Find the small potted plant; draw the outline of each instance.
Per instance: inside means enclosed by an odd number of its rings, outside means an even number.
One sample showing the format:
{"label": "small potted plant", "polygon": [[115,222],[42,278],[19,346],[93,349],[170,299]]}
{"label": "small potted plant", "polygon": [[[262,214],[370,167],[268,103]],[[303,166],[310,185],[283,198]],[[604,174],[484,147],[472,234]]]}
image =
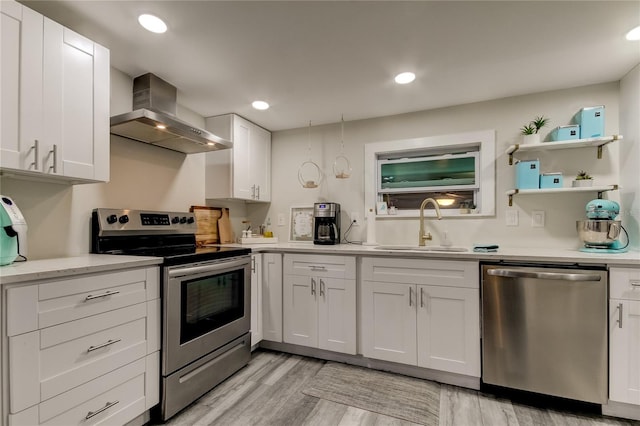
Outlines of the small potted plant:
{"label": "small potted plant", "polygon": [[586,172],[582,170],[576,175],[575,180],[572,181],[572,186],[575,187],[591,187],[593,184],[593,178]]}
{"label": "small potted plant", "polygon": [[468,214],[473,213],[476,207],[472,200],[467,200],[460,202],[459,208],[460,214]]}
{"label": "small potted plant", "polygon": [[536,117],[532,121],[525,125],[520,129],[523,136],[523,144],[533,144],[540,143],[540,136],[539,132],[541,128],[545,126],[550,120],[542,115]]}

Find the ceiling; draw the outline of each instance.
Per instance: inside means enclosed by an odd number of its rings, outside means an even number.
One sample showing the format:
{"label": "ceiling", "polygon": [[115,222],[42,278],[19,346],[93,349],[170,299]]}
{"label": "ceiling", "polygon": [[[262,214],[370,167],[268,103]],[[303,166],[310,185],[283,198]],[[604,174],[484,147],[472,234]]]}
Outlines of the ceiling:
{"label": "ceiling", "polygon": [[[640,23],[640,1],[356,1],[78,1],[74,0],[40,1],[22,0],[24,4],[111,49],[111,65],[133,77],[152,71],[178,88],[178,102],[205,117],[233,111],[272,131],[335,122],[376,117],[618,80],[640,62],[640,43],[624,40],[625,33]],[[170,29],[165,34],[151,34],[136,24],[139,13],[152,13],[164,19]],[[417,75],[416,81],[404,86],[393,83],[395,74],[409,70]],[[268,111],[255,111],[249,104],[258,98],[272,104]]]}

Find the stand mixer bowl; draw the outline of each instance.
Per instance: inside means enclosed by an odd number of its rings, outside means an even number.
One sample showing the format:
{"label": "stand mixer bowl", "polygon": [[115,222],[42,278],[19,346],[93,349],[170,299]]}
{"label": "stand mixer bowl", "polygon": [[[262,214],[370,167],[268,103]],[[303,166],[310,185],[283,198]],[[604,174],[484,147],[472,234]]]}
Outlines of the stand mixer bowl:
{"label": "stand mixer bowl", "polygon": [[601,220],[588,219],[584,220],[578,220],[576,223],[577,230],[580,240],[588,247],[600,247],[604,248],[613,245],[617,240],[621,232],[621,221],[611,220]]}

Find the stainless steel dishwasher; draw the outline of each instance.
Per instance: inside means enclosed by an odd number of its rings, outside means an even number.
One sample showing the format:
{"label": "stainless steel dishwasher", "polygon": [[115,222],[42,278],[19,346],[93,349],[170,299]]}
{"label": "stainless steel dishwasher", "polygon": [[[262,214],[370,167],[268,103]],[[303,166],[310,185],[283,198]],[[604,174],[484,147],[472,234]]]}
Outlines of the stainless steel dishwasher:
{"label": "stainless steel dishwasher", "polygon": [[607,302],[608,296],[607,273],[604,269],[552,268],[533,266],[482,265],[482,379],[484,383],[588,402],[602,404],[607,402],[608,386]]}

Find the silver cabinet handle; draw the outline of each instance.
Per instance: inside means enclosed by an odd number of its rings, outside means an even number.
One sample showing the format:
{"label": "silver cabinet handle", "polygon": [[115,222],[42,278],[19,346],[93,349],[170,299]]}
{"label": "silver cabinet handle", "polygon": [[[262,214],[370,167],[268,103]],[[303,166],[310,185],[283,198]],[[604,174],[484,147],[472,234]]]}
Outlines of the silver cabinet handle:
{"label": "silver cabinet handle", "polygon": [[640,287],[640,280],[630,280],[630,282],[631,286],[636,287]]}
{"label": "silver cabinet handle", "polygon": [[95,411],[92,411],[88,412],[85,418],[87,420],[101,413],[115,405],[119,403],[119,401],[117,400],[113,402],[107,402],[105,406]]}
{"label": "silver cabinet handle", "polygon": [[617,320],[619,328],[622,328],[623,326],[623,305],[624,304],[620,303],[618,305],[618,318]]}
{"label": "silver cabinet handle", "polygon": [[310,268],[313,271],[325,271],[328,269],[324,266],[311,265]]}
{"label": "silver cabinet handle", "polygon": [[409,306],[411,307],[413,305],[412,298],[413,293],[413,289],[411,286],[409,289]]}
{"label": "silver cabinet handle", "polygon": [[50,152],[49,150],[49,155],[52,156],[53,161],[52,162],[52,166],[49,167],[49,171],[53,171],[53,173],[57,173],[57,144],[53,144],[53,148]]}
{"label": "silver cabinet handle", "polygon": [[423,301],[424,295],[424,288],[421,287],[420,290],[420,307],[424,307],[424,299]]}
{"label": "silver cabinet handle", "polygon": [[108,291],[104,293],[97,295],[87,295],[85,299],[85,301],[93,300],[96,299],[106,297],[121,293],[118,291]]}
{"label": "silver cabinet handle", "polygon": [[256,185],[256,195],[255,199],[260,199],[260,186],[258,185]]}
{"label": "silver cabinet handle", "polygon": [[30,152],[32,149],[34,152],[34,160],[31,164],[30,166],[32,166],[34,170],[39,170],[38,166],[39,152],[39,140],[35,139],[34,141],[34,145],[30,148]]}
{"label": "silver cabinet handle", "polygon": [[252,185],[251,189],[252,193],[251,195],[252,199],[256,199],[256,186],[254,185]]}
{"label": "silver cabinet handle", "polygon": [[315,279],[312,278],[311,281],[311,294],[314,295],[316,294],[316,283]]}
{"label": "silver cabinet handle", "polygon": [[256,272],[255,265],[255,259],[253,256],[251,259],[251,272],[254,273]]}
{"label": "silver cabinet handle", "polygon": [[320,296],[325,296],[325,284],[323,280],[321,278],[320,281]]}
{"label": "silver cabinet handle", "polygon": [[87,350],[87,352],[91,352],[108,346],[112,345],[121,341],[121,339],[116,339],[118,340],[108,340],[107,342],[94,346],[90,346]]}
{"label": "silver cabinet handle", "polygon": [[515,278],[525,278],[544,279],[553,280],[576,281],[601,281],[601,276],[597,274],[562,273],[521,270],[507,269],[488,269],[486,274],[493,276],[497,276]]}

